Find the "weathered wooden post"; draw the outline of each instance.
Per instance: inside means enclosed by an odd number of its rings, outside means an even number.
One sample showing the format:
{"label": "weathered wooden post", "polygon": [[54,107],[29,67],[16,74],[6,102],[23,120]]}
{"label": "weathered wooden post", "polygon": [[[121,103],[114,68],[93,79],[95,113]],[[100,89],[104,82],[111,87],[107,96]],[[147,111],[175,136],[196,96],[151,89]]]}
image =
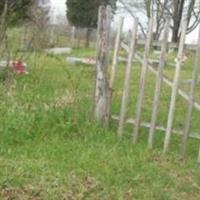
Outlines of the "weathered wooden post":
{"label": "weathered wooden post", "polygon": [[159,64],[158,68],[158,72],[156,82],[155,90],[154,95],[153,108],[151,120],[150,131],[149,130],[148,148],[152,149],[151,148],[153,147],[154,135],[156,124],[157,116],[159,109],[160,100],[161,86],[162,81],[163,77],[162,73],[164,65],[165,65],[166,56],[167,48],[168,41],[169,31],[170,20],[168,20],[165,25],[163,37],[161,47],[161,52]]}
{"label": "weathered wooden post", "polygon": [[164,153],[166,153],[168,151],[171,139],[172,129],[174,118],[175,109],[177,94],[178,90],[179,80],[182,63],[184,49],[186,33],[187,29],[187,20],[184,20],[182,28],[181,36],[180,40],[178,53],[177,58],[176,69],[174,77],[174,82],[173,82],[171,98],[169,111],[168,118],[166,133],[165,137],[164,146]]}
{"label": "weathered wooden post", "polygon": [[197,46],[195,62],[193,71],[192,76],[192,80],[189,97],[188,105],[188,109],[186,115],[184,126],[182,141],[181,147],[180,150],[180,157],[183,158],[184,158],[186,149],[187,142],[189,135],[191,120],[194,103],[194,99],[196,86],[197,85],[200,68],[200,28],[199,30],[199,37]]}
{"label": "weathered wooden post", "polygon": [[108,77],[109,54],[109,40],[111,21],[111,8],[110,6],[104,7],[106,6],[100,6],[99,11],[98,29],[97,34],[97,45],[96,66],[96,78],[95,93],[95,97],[94,114],[96,121],[103,124],[107,126],[108,125],[109,117],[109,113],[110,93]]}
{"label": "weathered wooden post", "polygon": [[135,19],[133,28],[132,33],[130,49],[128,58],[128,62],[127,64],[125,77],[123,93],[121,107],[119,120],[118,135],[120,137],[122,136],[124,125],[125,120],[127,111],[127,107],[129,96],[130,88],[131,74],[132,64],[135,53],[136,40],[137,34],[138,23],[138,19]]}

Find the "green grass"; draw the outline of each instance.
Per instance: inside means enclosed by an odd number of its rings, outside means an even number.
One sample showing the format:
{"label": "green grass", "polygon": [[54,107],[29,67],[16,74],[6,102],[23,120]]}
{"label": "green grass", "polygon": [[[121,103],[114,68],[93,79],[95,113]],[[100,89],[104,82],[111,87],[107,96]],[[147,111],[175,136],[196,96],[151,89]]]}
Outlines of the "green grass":
{"label": "green grass", "polygon": [[[108,200],[112,199],[139,200],[198,200],[200,193],[200,170],[196,161],[199,142],[191,140],[189,145],[186,160],[180,161],[177,153],[180,138],[174,136],[170,152],[167,156],[162,154],[163,133],[156,132],[156,145],[153,151],[147,151],[147,129],[141,129],[139,144],[133,145],[130,141],[132,130],[131,126],[126,126],[123,139],[119,141],[116,135],[116,123],[113,122],[109,130],[104,130],[91,119],[92,95],[94,83],[94,71],[92,67],[79,65],[71,66],[65,62],[65,56],[55,56],[38,53],[32,53],[27,61],[30,74],[26,76],[14,76],[10,74],[5,82],[0,84],[0,184],[0,199],[34,199],[50,200],[73,199],[103,199]],[[115,88],[112,111],[114,115],[119,113],[125,67],[120,64],[118,71]],[[142,117],[144,121],[149,121],[151,112],[154,83],[155,78],[149,73],[144,110]],[[139,65],[134,67],[132,80],[130,104],[128,116],[134,117],[136,96],[138,89]],[[170,89],[163,85],[161,106],[158,123],[165,126],[170,93]],[[176,117],[174,125],[178,129],[182,128],[186,104],[183,99],[178,97]],[[84,57],[94,55],[94,50],[82,49],[73,51],[73,55]],[[194,131],[199,130],[199,113],[195,112],[192,127]],[[166,72],[170,77],[175,71],[171,68],[167,68]],[[186,75],[192,70],[186,67],[182,69]]]}

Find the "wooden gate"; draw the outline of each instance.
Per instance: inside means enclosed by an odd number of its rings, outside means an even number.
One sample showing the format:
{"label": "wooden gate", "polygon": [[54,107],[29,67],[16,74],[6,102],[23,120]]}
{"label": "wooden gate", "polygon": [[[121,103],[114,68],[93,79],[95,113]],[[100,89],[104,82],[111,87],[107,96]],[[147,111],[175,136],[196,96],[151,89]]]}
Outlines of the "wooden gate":
{"label": "wooden gate", "polygon": [[[148,31],[146,39],[144,43],[144,48],[143,57],[136,49],[137,45],[141,43],[137,38],[138,28],[138,19],[134,19],[134,24],[131,33],[131,37],[128,45],[124,43],[121,39],[124,18],[121,18],[118,28],[114,51],[112,66],[111,68],[109,85],[111,94],[115,92],[114,87],[117,71],[118,73],[119,55],[120,49],[124,49],[128,55],[125,59],[127,64],[126,66],[123,90],[121,102],[121,108],[118,116],[114,116],[110,113],[112,120],[118,121],[118,128],[117,133],[120,139],[123,137],[124,127],[126,123],[133,124],[132,137],[131,139],[133,143],[137,143],[140,133],[140,128],[144,127],[149,129],[148,140],[148,148],[152,149],[154,144],[156,131],[161,131],[165,133],[163,151],[164,153],[168,152],[172,136],[172,133],[181,136],[180,157],[184,158],[189,137],[190,138],[200,139],[200,134],[196,133],[190,133],[190,129],[192,113],[194,109],[200,111],[200,104],[195,99],[195,93],[198,80],[200,65],[200,29],[199,31],[198,44],[192,47],[196,51],[195,61],[193,67],[192,77],[189,91],[188,93],[181,89],[180,88],[180,75],[184,57],[184,52],[187,47],[185,43],[187,27],[187,20],[183,19],[181,30],[180,41],[178,47],[178,51],[174,66],[175,70],[173,81],[163,75],[163,70],[167,62],[167,57],[168,49],[175,45],[168,42],[170,27],[170,19],[166,21],[161,42],[156,42],[152,41],[153,29],[153,19],[150,19],[148,25]],[[141,64],[141,71],[139,83],[139,90],[137,96],[135,117],[127,120],[127,114],[129,99],[130,101],[131,72],[134,67],[133,59]],[[148,70],[156,76],[151,118],[149,122],[143,122],[141,117],[143,109],[145,91],[147,74]],[[162,84],[168,85],[171,90],[171,94],[167,116],[167,122],[166,126],[158,126],[157,121],[159,109]],[[185,114],[185,121],[181,131],[172,129],[175,117],[175,107],[180,105],[177,104],[177,96],[180,95],[187,103],[187,111]],[[155,68],[150,60],[150,55],[151,47],[155,45],[161,48],[157,68]],[[112,105],[112,94],[109,101]],[[200,149],[198,160],[200,163]]]}

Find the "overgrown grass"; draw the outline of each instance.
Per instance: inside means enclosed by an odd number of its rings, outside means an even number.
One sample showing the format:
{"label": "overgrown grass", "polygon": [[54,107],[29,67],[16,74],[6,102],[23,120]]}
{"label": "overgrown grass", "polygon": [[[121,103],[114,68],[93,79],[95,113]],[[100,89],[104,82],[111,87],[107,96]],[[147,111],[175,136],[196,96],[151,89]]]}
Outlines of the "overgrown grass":
{"label": "overgrown grass", "polygon": [[[120,141],[116,136],[116,126],[115,122],[107,131],[98,126],[91,118],[91,114],[94,70],[92,67],[79,65],[71,66],[65,62],[65,56],[54,56],[41,53],[34,53],[29,58],[28,63],[30,75],[24,76],[15,76],[0,84],[0,199],[43,199],[47,200],[76,199],[106,199],[170,200],[178,199],[189,200],[198,200],[200,193],[200,170],[196,162],[198,146],[198,142],[191,139],[186,160],[179,161],[177,152],[180,139],[174,136],[170,153],[164,156],[162,150],[163,135],[159,131],[156,135],[157,144],[153,151],[147,151],[147,129],[141,129],[140,141],[136,146],[130,143],[131,126],[126,126],[124,138]],[[113,114],[118,114],[121,100],[124,70],[124,65],[119,65],[115,87],[114,100],[112,110]],[[154,77],[149,73],[143,116],[143,120],[148,121],[151,113],[154,82]],[[134,65],[130,102],[129,117],[133,117],[134,115],[140,67]],[[170,89],[164,86],[162,96],[161,111],[159,115],[159,124],[165,125],[170,93]],[[186,104],[180,97],[177,103],[177,110],[175,124],[175,128],[182,128]],[[94,56],[94,50],[81,49],[72,51],[75,56]],[[199,130],[199,113],[195,113],[192,130]],[[167,68],[166,73],[173,74],[173,68]],[[187,71],[192,69],[183,68]]]}

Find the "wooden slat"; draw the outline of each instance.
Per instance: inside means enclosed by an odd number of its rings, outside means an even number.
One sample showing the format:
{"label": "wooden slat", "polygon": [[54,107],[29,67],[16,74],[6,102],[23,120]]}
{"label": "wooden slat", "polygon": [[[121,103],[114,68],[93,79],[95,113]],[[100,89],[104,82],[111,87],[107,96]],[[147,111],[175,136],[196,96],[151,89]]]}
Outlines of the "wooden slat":
{"label": "wooden slat", "polygon": [[116,69],[118,61],[118,55],[120,47],[120,42],[122,30],[124,21],[124,18],[122,17],[121,16],[118,28],[117,33],[115,44],[113,59],[111,71],[110,80],[110,89],[113,89],[114,79],[115,81]]}
{"label": "wooden slat", "polygon": [[150,130],[149,132],[148,147],[151,148],[153,147],[155,129],[157,117],[159,109],[160,101],[161,86],[163,75],[162,77],[162,72],[165,64],[167,47],[168,42],[169,30],[170,21],[168,20],[165,25],[163,37],[162,42],[161,52],[159,64],[157,72],[157,76],[155,88],[153,105],[153,109],[152,113]]}
{"label": "wooden slat", "polygon": [[148,31],[147,38],[146,42],[144,55],[142,68],[141,73],[141,75],[139,85],[139,92],[137,100],[136,113],[136,122],[133,133],[133,142],[136,143],[138,139],[140,124],[142,108],[144,96],[145,86],[146,78],[148,67],[148,61],[151,44],[152,39],[153,25],[153,20],[152,17],[149,21]]}
{"label": "wooden slat", "polygon": [[135,19],[133,28],[132,33],[131,41],[130,50],[128,58],[128,61],[126,69],[124,85],[122,100],[120,114],[119,124],[118,129],[118,136],[121,137],[123,132],[124,123],[126,115],[127,110],[128,98],[129,100],[130,87],[131,73],[133,57],[134,57],[135,53],[136,40],[138,25],[138,19]]}
{"label": "wooden slat", "polygon": [[175,109],[177,94],[178,89],[179,79],[182,63],[183,54],[185,41],[187,26],[187,22],[185,19],[183,23],[183,28],[181,34],[180,42],[179,47],[177,59],[176,68],[175,72],[173,85],[172,90],[170,105],[169,110],[168,116],[167,127],[164,143],[164,147],[163,152],[165,153],[168,151],[170,143],[171,138],[171,134],[174,118]]}
{"label": "wooden slat", "polygon": [[198,77],[200,69],[200,30],[199,28],[199,33],[198,46],[197,46],[195,62],[192,77],[192,81],[189,95],[188,108],[186,115],[184,126],[183,136],[182,138],[182,142],[180,150],[180,154],[181,158],[184,158],[185,155],[187,142],[189,134],[191,121],[192,114],[194,102],[195,91],[196,89],[196,85],[198,81]]}

